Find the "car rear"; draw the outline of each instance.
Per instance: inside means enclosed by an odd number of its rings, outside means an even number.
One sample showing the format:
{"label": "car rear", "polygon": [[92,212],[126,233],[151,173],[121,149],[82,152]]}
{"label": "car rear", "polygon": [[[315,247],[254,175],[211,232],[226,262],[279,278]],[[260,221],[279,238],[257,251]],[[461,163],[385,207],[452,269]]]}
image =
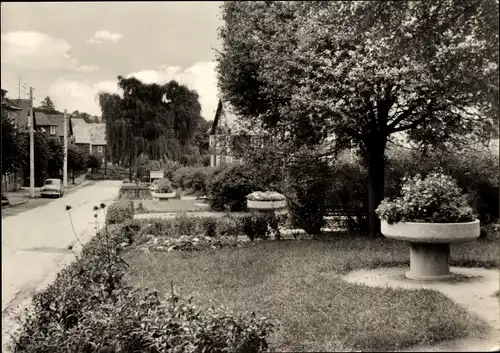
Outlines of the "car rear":
{"label": "car rear", "polygon": [[41,189],[41,196],[55,196],[59,197],[63,195],[62,194],[61,181],[58,179],[47,179],[44,185]]}

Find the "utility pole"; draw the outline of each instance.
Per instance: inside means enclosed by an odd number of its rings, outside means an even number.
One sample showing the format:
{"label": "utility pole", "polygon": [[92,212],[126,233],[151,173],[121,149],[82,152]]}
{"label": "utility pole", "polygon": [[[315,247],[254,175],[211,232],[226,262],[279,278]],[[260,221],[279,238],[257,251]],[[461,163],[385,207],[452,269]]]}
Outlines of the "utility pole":
{"label": "utility pole", "polygon": [[22,77],[18,76],[18,99],[22,98],[21,97],[21,78]]}
{"label": "utility pole", "polygon": [[34,151],[34,127],[33,104],[33,89],[34,88],[30,87],[30,101],[29,108],[30,106],[29,113],[29,122],[30,144],[30,197],[33,198],[35,197],[35,177],[34,172],[35,174]]}
{"label": "utility pole", "polygon": [[67,188],[67,184],[68,156],[68,118],[67,111],[65,108],[64,113],[64,135],[63,133],[64,139],[64,149],[63,170],[63,184],[64,188]]}

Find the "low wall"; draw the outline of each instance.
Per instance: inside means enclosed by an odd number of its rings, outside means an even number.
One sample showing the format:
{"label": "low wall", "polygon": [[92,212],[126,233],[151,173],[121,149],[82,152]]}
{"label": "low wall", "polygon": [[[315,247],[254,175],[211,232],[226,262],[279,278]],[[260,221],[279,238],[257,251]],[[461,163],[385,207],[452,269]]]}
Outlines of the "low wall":
{"label": "low wall", "polygon": [[119,199],[124,199],[133,200],[140,199],[144,200],[145,199],[152,199],[151,193],[149,187],[150,186],[145,185],[125,184],[120,188],[119,195]]}

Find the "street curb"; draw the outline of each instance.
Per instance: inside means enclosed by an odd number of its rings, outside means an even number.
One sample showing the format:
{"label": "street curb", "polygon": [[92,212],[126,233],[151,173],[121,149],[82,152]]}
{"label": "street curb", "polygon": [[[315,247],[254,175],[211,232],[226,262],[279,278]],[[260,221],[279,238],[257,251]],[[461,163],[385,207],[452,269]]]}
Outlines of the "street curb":
{"label": "street curb", "polygon": [[24,200],[13,204],[11,203],[7,204],[9,205],[4,206],[4,208],[14,208],[21,205],[26,203],[29,202],[29,198],[28,200]]}

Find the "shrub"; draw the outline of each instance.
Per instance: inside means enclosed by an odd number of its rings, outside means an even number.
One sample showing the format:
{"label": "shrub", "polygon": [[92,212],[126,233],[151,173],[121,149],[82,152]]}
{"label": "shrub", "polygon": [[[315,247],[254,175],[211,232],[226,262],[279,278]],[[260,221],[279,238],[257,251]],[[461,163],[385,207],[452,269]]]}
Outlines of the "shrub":
{"label": "shrub", "polygon": [[463,188],[468,195],[469,203],[478,213],[481,224],[485,225],[497,221],[500,214],[499,202],[500,198],[500,192],[498,175],[500,170],[498,157],[487,151],[481,150],[457,150],[449,151],[437,150],[426,153],[418,151],[410,151],[403,149],[393,149],[388,152],[388,166],[386,176],[386,197],[397,197],[401,188],[401,180],[404,175],[413,176],[420,174],[424,176],[433,172],[439,172],[452,176],[457,182],[459,187]]}
{"label": "shrub", "polygon": [[481,231],[480,238],[484,238],[489,240],[496,241],[500,240],[500,223],[496,222],[498,223],[493,223],[482,226],[481,227]]}
{"label": "shrub", "polygon": [[246,215],[239,217],[240,226],[243,233],[252,241],[257,238],[263,239],[267,239],[273,236],[277,239],[281,239],[281,235],[279,227],[281,225],[285,222],[286,218],[285,216],[277,215],[274,213],[251,213],[253,214]]}
{"label": "shrub", "polygon": [[207,191],[207,184],[209,176],[208,168],[202,167],[184,167],[179,169],[175,172],[173,177],[174,185],[190,193],[198,195],[206,195]]}
{"label": "shrub", "polygon": [[392,200],[388,198],[384,199],[376,210],[377,216],[391,224],[399,222],[421,222],[442,223],[469,222],[474,220],[475,218],[472,208],[467,203],[467,198],[462,193],[455,180],[449,176],[437,173],[430,173],[427,177],[423,178],[419,175],[412,178],[404,178],[402,188],[401,197],[397,197]]}
{"label": "shrub", "polygon": [[172,186],[170,180],[166,178],[164,178],[159,180],[154,184],[156,185],[156,189],[155,192],[160,193],[170,193],[174,191]]}
{"label": "shrub", "polygon": [[228,217],[222,218],[217,219],[217,236],[237,236],[243,233],[241,227],[241,223],[238,217],[230,215]]}
{"label": "shrub", "polygon": [[210,237],[216,237],[217,235],[217,220],[213,217],[205,217],[207,218],[202,218],[202,221],[203,227],[205,231],[205,236]]}
{"label": "shrub", "polygon": [[324,191],[326,195],[326,208],[332,211],[339,211],[343,216],[335,218],[335,226],[350,232],[365,232],[368,228],[366,213],[367,197],[367,175],[366,168],[360,163],[360,159],[349,153],[344,153],[339,155],[336,159],[331,161],[330,172],[328,179],[328,186]]}
{"label": "shrub", "polygon": [[126,200],[119,200],[110,205],[107,212],[106,217],[106,224],[120,224],[132,219],[134,215],[134,206],[132,201]]}
{"label": "shrub", "polygon": [[290,163],[287,169],[287,205],[293,226],[303,229],[309,234],[319,234],[324,224],[324,217],[327,212],[325,191],[328,187],[328,183],[330,178],[330,170],[326,161],[322,160],[312,151],[302,150],[294,156],[294,160]]}
{"label": "shrub", "polygon": [[208,202],[212,209],[216,211],[242,211],[246,209],[246,196],[259,187],[251,178],[248,173],[248,169],[244,166],[240,165],[234,165],[216,173],[213,177],[208,186]]}
{"label": "shrub", "polygon": [[247,174],[261,190],[274,190],[280,193],[284,192],[285,188],[284,179],[285,181],[284,165],[285,167],[282,148],[278,143],[273,143],[269,142],[262,147],[253,148],[250,146],[246,147],[244,153],[245,167],[247,170]]}
{"label": "shrub", "polygon": [[167,159],[165,159],[160,162],[161,169],[164,173],[164,177],[172,181],[173,181],[173,178],[175,171],[182,167],[182,166],[179,162]]}

